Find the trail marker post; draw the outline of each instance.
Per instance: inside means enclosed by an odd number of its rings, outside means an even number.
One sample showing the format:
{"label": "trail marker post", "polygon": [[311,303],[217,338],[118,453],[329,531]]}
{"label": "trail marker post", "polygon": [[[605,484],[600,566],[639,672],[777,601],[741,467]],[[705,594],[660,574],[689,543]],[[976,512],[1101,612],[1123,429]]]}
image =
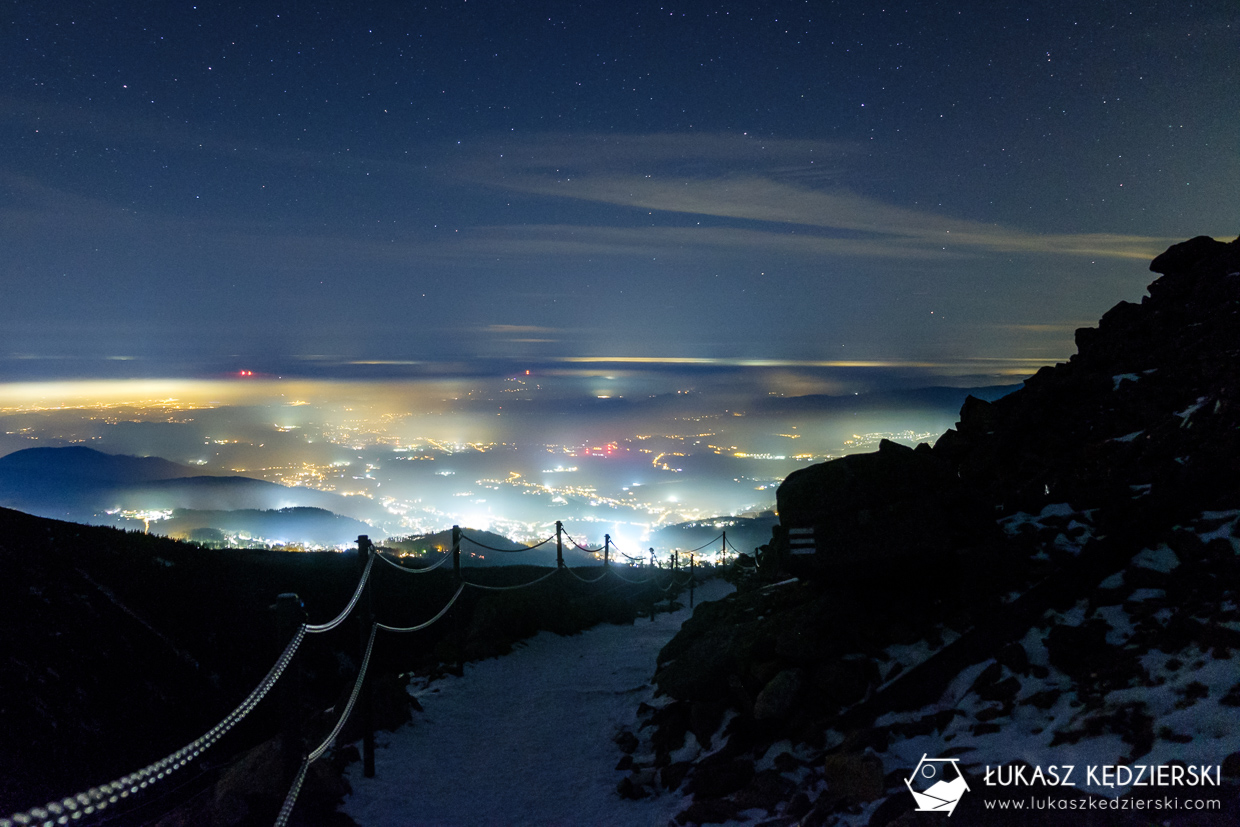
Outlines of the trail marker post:
{"label": "trail marker post", "polygon": [[[364,777],[373,778],[375,774],[375,756],[373,682],[364,675],[361,690],[361,723],[363,734],[363,765]],[[371,581],[367,579],[359,604],[359,648],[358,663],[360,670],[364,662],[374,620],[373,594]],[[367,535],[360,535],[357,539],[359,571],[364,577],[370,559],[370,555],[376,553]]]}

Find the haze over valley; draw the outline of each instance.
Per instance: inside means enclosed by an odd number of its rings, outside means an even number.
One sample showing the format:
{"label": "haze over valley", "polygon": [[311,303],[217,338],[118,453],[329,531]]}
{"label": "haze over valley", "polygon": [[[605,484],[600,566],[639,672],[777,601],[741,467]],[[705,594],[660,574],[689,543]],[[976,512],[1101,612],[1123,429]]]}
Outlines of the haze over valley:
{"label": "haze over valley", "polygon": [[[136,380],[11,384],[0,388],[0,467],[10,467],[20,458],[45,473],[51,455],[25,449],[82,446],[107,454],[162,458],[172,463],[142,485],[95,487],[89,499],[54,491],[55,479],[33,489],[28,477],[4,490],[7,505],[50,516],[244,545],[331,545],[348,543],[361,528],[381,537],[424,535],[458,524],[528,542],[547,538],[559,519],[576,542],[597,547],[609,533],[618,549],[635,555],[651,544],[673,548],[693,541],[657,536],[661,528],[700,520],[712,538],[734,517],[751,518],[773,509],[777,483],[797,467],[852,452],[874,450],[882,437],[911,444],[933,440],[953,424],[966,391],[958,389],[883,390],[817,376],[768,371],[528,371],[501,376],[370,381],[306,381],[240,374],[210,381]],[[293,529],[225,519],[229,512],[297,507],[322,509],[346,517],[332,530]],[[258,486],[236,480],[188,486],[184,477],[243,477],[288,487]],[[222,530],[221,536],[191,532],[198,523]],[[745,542],[764,542],[765,523],[752,538],[742,532]]]}

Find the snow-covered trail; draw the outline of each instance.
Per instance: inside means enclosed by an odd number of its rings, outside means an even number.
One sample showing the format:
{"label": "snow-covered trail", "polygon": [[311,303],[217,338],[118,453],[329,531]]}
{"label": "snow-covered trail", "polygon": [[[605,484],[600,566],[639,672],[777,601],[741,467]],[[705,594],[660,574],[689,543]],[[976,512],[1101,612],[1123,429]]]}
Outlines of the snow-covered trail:
{"label": "snow-covered trail", "polygon": [[[688,608],[625,626],[602,625],[568,638],[543,632],[507,656],[466,665],[463,678],[447,677],[415,693],[424,709],[411,724],[391,734],[379,733],[375,779],[363,778],[360,763],[350,766],[347,777],[354,791],[341,808],[362,827],[477,825],[656,825],[662,827],[688,803],[683,795],[670,793],[640,801],[622,800],[614,790],[624,774],[614,769],[622,754],[612,740],[619,727],[633,724],[638,703],[651,699],[656,654],[690,615]],[[721,598],[733,587],[716,579],[697,591],[697,602]]]}

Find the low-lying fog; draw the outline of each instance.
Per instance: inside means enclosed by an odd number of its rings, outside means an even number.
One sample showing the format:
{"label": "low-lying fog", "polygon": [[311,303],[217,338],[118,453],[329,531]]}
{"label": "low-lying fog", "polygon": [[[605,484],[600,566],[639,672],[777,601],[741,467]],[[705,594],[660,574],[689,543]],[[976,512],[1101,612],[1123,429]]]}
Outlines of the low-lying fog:
{"label": "low-lying fog", "polygon": [[[776,486],[791,470],[847,453],[873,450],[884,436],[909,444],[932,440],[954,424],[966,390],[942,388],[885,391],[855,373],[847,383],[832,376],[782,371],[530,370],[492,378],[445,378],[372,381],[307,381],[245,376],[207,381],[180,380],[0,384],[0,455],[35,446],[85,445],[106,453],[160,457],[190,466],[197,475],[239,475],[357,497],[351,515],[370,522],[378,536],[422,534],[459,524],[524,540],[542,539],[558,519],[580,544],[599,545],[607,532],[619,548],[639,550],[660,526],[725,515],[750,515],[774,508]],[[993,387],[981,393],[992,399],[1004,391]]]}

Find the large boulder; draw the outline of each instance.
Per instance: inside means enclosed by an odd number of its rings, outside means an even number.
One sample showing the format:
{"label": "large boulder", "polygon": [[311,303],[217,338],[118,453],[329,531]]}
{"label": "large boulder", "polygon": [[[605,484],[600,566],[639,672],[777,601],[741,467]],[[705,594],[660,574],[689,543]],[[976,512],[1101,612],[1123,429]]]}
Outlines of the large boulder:
{"label": "large boulder", "polygon": [[[946,565],[952,552],[984,542],[996,532],[993,513],[962,485],[950,467],[925,446],[913,449],[883,439],[877,452],[852,455],[795,471],[778,487],[777,500],[782,532],[777,533],[776,544],[785,567],[794,574],[811,577],[844,574],[857,578],[880,577],[887,579],[898,573],[893,564],[920,571]],[[813,554],[789,545],[789,531],[813,529]]]}

